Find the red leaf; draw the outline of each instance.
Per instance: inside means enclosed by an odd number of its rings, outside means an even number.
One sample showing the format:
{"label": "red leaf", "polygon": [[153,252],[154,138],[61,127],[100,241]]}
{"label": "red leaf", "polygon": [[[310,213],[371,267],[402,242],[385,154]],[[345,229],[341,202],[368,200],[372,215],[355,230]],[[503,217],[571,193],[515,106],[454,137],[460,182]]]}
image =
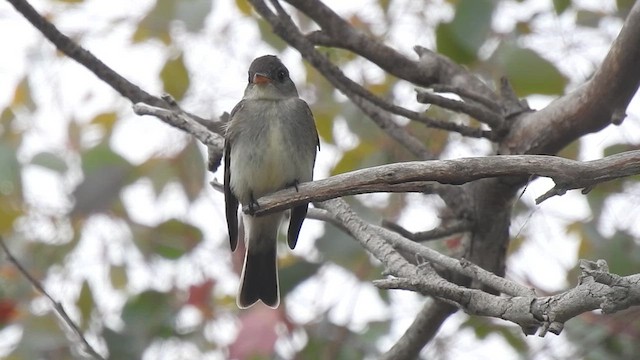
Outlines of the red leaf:
{"label": "red leaf", "polygon": [[276,327],[283,322],[287,323],[285,315],[282,305],[279,309],[271,309],[261,304],[257,304],[250,309],[244,312],[240,317],[240,330],[236,339],[229,349],[229,355],[231,359],[250,359],[254,357],[260,357],[271,358],[274,351],[275,343],[278,337]]}
{"label": "red leaf", "polygon": [[5,324],[9,323],[13,319],[14,319],[17,314],[16,304],[13,300],[7,299],[0,299],[0,324]]}

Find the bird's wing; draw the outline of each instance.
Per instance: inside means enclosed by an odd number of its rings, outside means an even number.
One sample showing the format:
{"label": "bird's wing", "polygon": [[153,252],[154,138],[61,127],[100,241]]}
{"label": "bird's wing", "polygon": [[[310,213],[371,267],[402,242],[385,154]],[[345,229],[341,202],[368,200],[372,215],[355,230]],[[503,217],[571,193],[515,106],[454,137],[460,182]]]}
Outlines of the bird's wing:
{"label": "bird's wing", "polygon": [[231,176],[232,176],[230,168],[231,160],[231,144],[232,132],[229,128],[234,116],[243,106],[243,101],[240,101],[233,109],[230,115],[230,119],[225,136],[224,157],[224,185],[225,209],[230,245],[232,251],[235,251],[238,241],[238,216],[237,211],[239,204],[238,200],[231,190]]}
{"label": "bird's wing", "polygon": [[225,207],[226,217],[229,236],[231,250],[235,251],[238,240],[238,214],[237,216],[238,203],[237,199],[231,190],[230,183],[231,178],[230,163],[230,150],[231,146],[228,140],[225,142],[224,155],[225,159],[224,164],[224,185]]}
{"label": "bird's wing", "polygon": [[[295,207],[291,209],[291,216],[288,231],[288,244],[291,249],[295,248],[301,227],[308,211],[308,203]],[[315,166],[316,148],[320,150],[320,143],[313,115],[307,103],[300,99],[300,102],[306,111],[307,118],[303,119],[303,121],[308,121],[310,125],[310,130],[312,130],[312,137],[315,142],[313,152],[314,161],[311,166]]]}

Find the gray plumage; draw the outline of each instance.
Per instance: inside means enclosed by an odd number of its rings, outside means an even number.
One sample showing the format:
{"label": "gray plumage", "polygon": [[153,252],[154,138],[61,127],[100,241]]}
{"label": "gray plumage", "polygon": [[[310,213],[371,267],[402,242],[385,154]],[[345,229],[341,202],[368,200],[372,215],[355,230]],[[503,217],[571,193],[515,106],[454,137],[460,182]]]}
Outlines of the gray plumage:
{"label": "gray plumage", "polygon": [[[289,77],[289,72],[277,57],[268,55],[254,59],[249,69],[249,81],[242,99],[232,111],[225,138],[225,168],[224,185],[226,213],[231,249],[237,248],[238,222],[237,211],[239,203],[251,207],[259,206],[255,200],[266,194],[312,180],[314,163],[319,142],[313,117],[307,104],[299,98],[295,85]],[[239,307],[246,308],[260,300],[268,306],[277,307],[279,302],[276,243],[279,225],[283,217],[283,212],[259,217],[243,214],[246,251],[239,294],[237,301]],[[294,248],[308,208],[306,204],[292,209],[287,239],[290,248]]]}

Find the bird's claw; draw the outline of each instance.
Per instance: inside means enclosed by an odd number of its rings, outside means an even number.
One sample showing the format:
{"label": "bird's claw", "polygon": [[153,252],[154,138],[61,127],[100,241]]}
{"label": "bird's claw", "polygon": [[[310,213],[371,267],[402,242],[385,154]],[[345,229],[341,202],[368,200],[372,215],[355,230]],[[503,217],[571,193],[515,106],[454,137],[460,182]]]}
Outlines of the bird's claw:
{"label": "bird's claw", "polygon": [[299,182],[298,180],[294,180],[294,181],[286,185],[289,187],[294,187],[296,190],[296,192],[299,192],[298,186]]}
{"label": "bird's claw", "polygon": [[250,216],[254,214],[256,210],[258,210],[260,206],[258,202],[254,199],[253,194],[251,194],[249,203],[247,204]]}

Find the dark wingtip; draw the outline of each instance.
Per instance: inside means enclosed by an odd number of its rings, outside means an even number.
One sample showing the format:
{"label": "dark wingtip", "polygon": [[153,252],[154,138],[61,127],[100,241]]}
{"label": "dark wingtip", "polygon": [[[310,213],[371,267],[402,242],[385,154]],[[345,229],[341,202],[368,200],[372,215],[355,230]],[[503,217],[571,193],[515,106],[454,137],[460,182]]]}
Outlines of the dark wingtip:
{"label": "dark wingtip", "polygon": [[291,210],[291,214],[289,226],[287,235],[287,239],[290,249],[294,249],[296,245],[302,225],[305,219],[308,209],[308,203],[297,207],[295,207]]}

